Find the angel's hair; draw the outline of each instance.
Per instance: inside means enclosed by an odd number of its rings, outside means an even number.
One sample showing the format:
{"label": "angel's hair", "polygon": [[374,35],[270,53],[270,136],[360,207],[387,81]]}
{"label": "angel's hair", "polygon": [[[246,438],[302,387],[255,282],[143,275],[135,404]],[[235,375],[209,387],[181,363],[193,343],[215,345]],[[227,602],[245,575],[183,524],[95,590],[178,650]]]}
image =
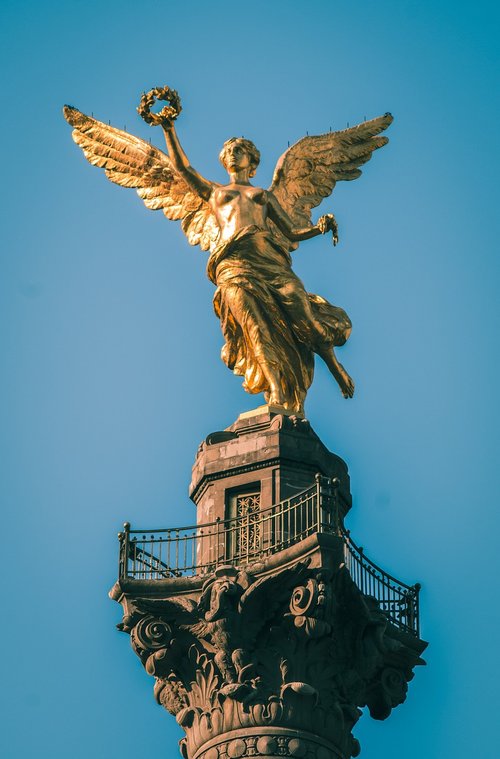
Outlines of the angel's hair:
{"label": "angel's hair", "polygon": [[251,167],[251,176],[254,176],[258,165],[260,161],[260,151],[258,150],[253,142],[242,137],[234,137],[229,139],[225,142],[219,155],[219,159],[226,169],[226,164],[227,148],[235,143],[237,143],[243,147],[247,152],[249,156]]}

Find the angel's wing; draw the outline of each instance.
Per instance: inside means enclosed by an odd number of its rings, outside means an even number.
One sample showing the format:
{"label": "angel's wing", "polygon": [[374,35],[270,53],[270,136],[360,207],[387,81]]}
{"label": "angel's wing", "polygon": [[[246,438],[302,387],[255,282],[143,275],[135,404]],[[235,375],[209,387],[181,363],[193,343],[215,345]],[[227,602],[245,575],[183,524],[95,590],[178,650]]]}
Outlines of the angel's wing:
{"label": "angel's wing", "polygon": [[179,220],[190,244],[199,246],[206,251],[215,244],[219,234],[219,230],[215,218],[208,203],[191,191],[186,182],[175,170],[166,154],[141,139],[96,120],[69,106],[65,106],[63,110],[65,118],[74,128],[72,135],[73,139],[82,149],[85,156],[90,163],[104,169],[108,179],[121,186],[135,188],[147,207],[153,210],[162,210],[168,219]]}
{"label": "angel's wing", "polygon": [[[311,222],[311,209],[319,205],[322,199],[330,195],[337,181],[357,179],[361,174],[360,166],[369,161],[374,150],[388,143],[388,138],[380,135],[393,121],[392,114],[385,115],[344,130],[317,136],[304,137],[288,149],[278,160],[270,189],[274,194],[297,228],[309,226]],[[286,241],[289,248],[297,246]]]}

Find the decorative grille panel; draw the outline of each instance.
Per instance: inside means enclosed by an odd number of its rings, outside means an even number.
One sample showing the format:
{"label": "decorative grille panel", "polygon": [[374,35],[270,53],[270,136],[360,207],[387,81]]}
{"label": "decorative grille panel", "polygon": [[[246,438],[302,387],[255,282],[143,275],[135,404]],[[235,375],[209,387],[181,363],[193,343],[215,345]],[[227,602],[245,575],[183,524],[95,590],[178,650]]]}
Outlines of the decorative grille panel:
{"label": "decorative grille panel", "polygon": [[249,494],[243,494],[236,496],[236,515],[241,521],[236,532],[236,553],[239,555],[254,554],[260,551],[261,543],[260,504],[260,492]]}

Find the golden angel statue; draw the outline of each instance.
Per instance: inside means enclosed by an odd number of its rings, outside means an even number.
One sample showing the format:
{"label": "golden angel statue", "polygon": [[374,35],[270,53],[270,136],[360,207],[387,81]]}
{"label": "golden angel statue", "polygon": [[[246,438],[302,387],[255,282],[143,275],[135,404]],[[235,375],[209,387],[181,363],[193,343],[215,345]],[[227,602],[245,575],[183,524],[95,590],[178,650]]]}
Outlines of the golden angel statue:
{"label": "golden angel statue", "polygon": [[[343,345],[350,335],[351,323],[345,311],[320,296],[308,292],[291,268],[291,254],[302,240],[332,231],[334,245],[339,241],[335,216],[325,214],[313,225],[310,211],[331,193],[338,180],[354,180],[362,174],[359,167],[371,158],[373,151],[389,141],[381,133],[392,123],[390,113],[347,129],[316,136],[306,136],[287,149],[277,162],[271,187],[267,190],[250,184],[261,155],[250,139],[232,138],[225,142],[219,157],[229,175],[229,183],[222,185],[205,179],[190,164],[180,144],[173,122],[181,111],[179,95],[166,86],[143,94],[138,111],[147,123],[161,125],[166,141],[168,155],[145,141],[89,117],[72,107],[64,106],[65,119],[74,127],[72,136],[91,164],[101,167],[112,182],[135,189],[149,209],[161,209],[169,219],[179,220],[190,244],[209,252],[207,274],[216,287],[213,304],[225,339],[221,358],[235,374],[244,376],[244,389],[251,394],[263,392],[266,402],[300,414],[313,377],[315,352],[323,359],[339,385],[344,398],[352,397],[355,383],[335,357],[334,347]],[[157,99],[169,102],[158,114],[150,109]]]}

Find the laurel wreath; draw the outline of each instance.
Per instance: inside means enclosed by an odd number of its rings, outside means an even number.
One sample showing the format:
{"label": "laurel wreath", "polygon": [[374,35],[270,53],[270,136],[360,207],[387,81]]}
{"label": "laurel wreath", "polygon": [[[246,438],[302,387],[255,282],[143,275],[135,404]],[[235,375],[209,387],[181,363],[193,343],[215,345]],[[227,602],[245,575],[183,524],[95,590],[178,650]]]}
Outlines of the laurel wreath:
{"label": "laurel wreath", "polygon": [[[166,86],[164,87],[156,87],[147,92],[142,95],[137,111],[146,123],[152,126],[159,125],[175,120],[179,115],[182,109],[180,98],[177,91]],[[158,113],[152,112],[151,108],[157,101],[167,101],[168,105],[164,106]]]}

